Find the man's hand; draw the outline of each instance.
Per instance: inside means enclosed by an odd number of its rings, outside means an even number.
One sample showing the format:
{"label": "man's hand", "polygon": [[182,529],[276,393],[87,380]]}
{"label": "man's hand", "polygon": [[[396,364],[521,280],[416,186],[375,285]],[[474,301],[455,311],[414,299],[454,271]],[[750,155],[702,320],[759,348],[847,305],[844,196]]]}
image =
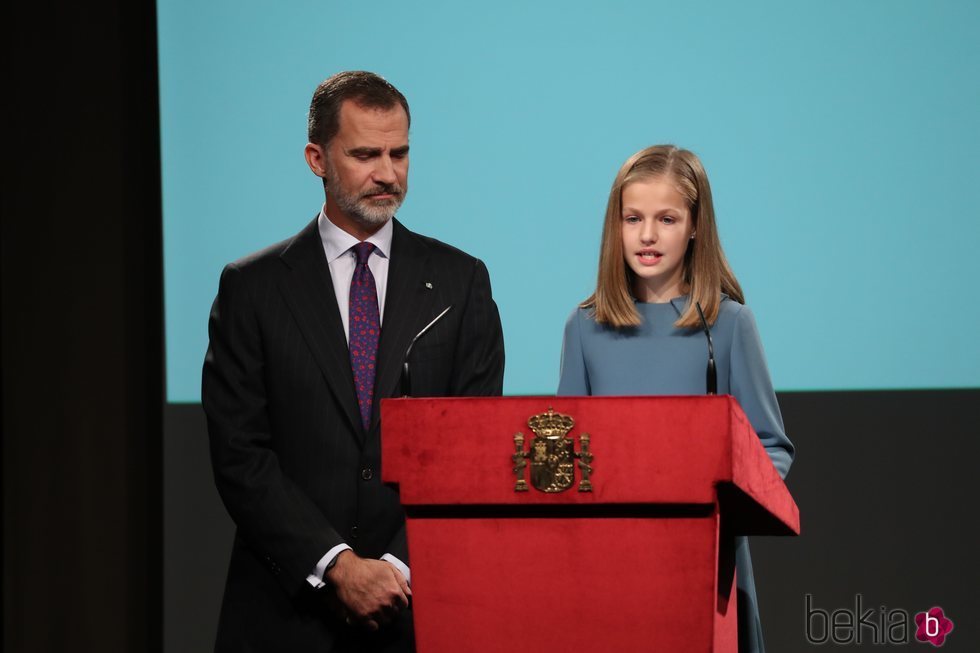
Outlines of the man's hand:
{"label": "man's hand", "polygon": [[348,549],[340,553],[334,566],[325,574],[335,588],[337,596],[346,612],[348,621],[362,624],[371,630],[377,630],[382,625],[389,623],[401,609],[408,607],[411,591],[403,575],[389,562],[361,558]]}

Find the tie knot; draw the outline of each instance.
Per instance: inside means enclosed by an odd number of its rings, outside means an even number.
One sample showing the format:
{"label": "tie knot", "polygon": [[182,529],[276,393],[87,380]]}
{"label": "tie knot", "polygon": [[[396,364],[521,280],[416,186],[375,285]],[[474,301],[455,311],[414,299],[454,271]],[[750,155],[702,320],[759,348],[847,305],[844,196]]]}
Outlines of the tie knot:
{"label": "tie knot", "polygon": [[357,258],[357,264],[360,265],[366,264],[371,254],[375,248],[374,244],[367,242],[360,242],[352,248]]}

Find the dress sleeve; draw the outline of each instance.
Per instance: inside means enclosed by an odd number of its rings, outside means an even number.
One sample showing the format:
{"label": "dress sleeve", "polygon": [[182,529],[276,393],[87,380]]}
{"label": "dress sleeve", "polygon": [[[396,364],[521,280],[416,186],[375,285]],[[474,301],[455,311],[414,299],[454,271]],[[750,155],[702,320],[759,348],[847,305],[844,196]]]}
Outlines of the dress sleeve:
{"label": "dress sleeve", "polygon": [[581,334],[581,312],[577,307],[569,317],[566,323],[564,334],[561,358],[559,387],[556,394],[560,396],[587,396],[592,394],[584,359]]}
{"label": "dress sleeve", "polygon": [[732,394],[738,401],[760,439],[781,477],[785,478],[795,455],[794,446],[786,435],[781,414],[772,384],[761,341],[753,315],[747,307],[742,306],[736,318],[732,344],[730,375],[730,386]]}

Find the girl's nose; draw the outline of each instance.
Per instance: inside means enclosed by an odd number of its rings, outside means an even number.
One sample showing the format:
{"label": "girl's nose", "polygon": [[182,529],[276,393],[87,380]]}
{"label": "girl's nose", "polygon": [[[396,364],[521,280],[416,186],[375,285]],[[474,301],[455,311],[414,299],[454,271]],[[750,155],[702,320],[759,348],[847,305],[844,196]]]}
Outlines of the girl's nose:
{"label": "girl's nose", "polygon": [[655,221],[649,220],[645,220],[640,233],[641,240],[645,243],[655,243],[657,240],[657,230]]}

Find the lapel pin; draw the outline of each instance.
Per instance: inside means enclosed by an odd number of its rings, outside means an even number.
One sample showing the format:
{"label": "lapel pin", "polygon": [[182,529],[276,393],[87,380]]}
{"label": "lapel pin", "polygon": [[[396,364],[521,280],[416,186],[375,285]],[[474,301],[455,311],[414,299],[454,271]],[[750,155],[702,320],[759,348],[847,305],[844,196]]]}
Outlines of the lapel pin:
{"label": "lapel pin", "polygon": [[426,288],[431,290],[433,288],[433,284],[430,282],[425,282],[425,286]]}

